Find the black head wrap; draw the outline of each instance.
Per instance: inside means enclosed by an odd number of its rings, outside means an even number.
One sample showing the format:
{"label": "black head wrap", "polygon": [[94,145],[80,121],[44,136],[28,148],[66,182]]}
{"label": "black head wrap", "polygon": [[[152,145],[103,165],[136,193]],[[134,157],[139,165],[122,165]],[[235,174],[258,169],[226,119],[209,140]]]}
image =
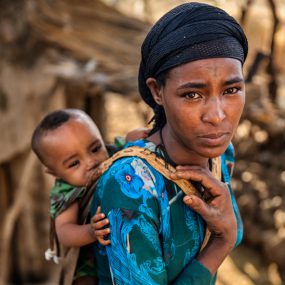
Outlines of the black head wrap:
{"label": "black head wrap", "polygon": [[155,110],[156,104],[146,84],[147,77],[156,77],[162,72],[191,61],[209,58],[233,58],[239,60],[243,64],[246,58],[248,50],[247,39],[242,29],[235,19],[219,8],[205,4],[193,2],[180,5],[167,13],[155,24],[146,37],[143,43],[141,51],[141,60],[139,72],[139,90],[142,97],[145,102]]}

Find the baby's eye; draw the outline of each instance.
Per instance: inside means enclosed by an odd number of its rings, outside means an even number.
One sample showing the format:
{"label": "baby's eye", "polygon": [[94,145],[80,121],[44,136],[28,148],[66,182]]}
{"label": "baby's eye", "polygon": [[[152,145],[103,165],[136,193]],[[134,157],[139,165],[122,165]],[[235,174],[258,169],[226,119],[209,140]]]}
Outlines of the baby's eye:
{"label": "baby's eye", "polygon": [[94,146],[91,150],[92,153],[94,153],[98,152],[101,148],[103,146],[99,145],[96,145],[98,146]]}
{"label": "baby's eye", "polygon": [[224,94],[235,94],[241,90],[241,88],[236,87],[232,87],[227,89],[224,91]]}
{"label": "baby's eye", "polygon": [[77,166],[77,164],[78,166],[80,162],[78,161],[80,160],[76,160],[74,161],[68,165],[68,168],[72,168]]}

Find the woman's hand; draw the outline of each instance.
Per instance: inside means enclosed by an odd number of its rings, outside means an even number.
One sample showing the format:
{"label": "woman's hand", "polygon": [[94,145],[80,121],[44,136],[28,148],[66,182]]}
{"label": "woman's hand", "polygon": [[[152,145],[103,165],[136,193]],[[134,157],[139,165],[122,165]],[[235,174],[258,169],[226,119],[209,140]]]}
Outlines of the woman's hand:
{"label": "woman's hand", "polygon": [[105,238],[110,232],[110,228],[105,228],[105,226],[109,224],[109,222],[107,218],[105,218],[105,214],[100,212],[101,211],[101,207],[99,206],[96,211],[95,215],[91,218],[91,230],[96,238],[96,240],[98,240],[100,244],[104,245],[108,245],[110,244],[110,240],[106,240]]}
{"label": "woman's hand", "polygon": [[193,195],[184,197],[184,203],[203,217],[211,233],[211,237],[205,249],[199,255],[198,259],[214,274],[221,263],[235,245],[237,234],[237,223],[232,205],[230,194],[228,190],[227,185],[216,179],[209,170],[198,166],[178,166],[176,169],[176,173],[172,174],[171,178],[176,179],[185,179],[200,182],[205,190],[204,197],[205,195],[205,200],[203,200],[197,196]]}

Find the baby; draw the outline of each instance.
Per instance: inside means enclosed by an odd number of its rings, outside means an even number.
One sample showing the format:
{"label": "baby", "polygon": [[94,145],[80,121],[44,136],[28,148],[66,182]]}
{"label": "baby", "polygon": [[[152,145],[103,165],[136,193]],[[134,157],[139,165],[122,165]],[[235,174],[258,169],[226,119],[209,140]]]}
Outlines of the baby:
{"label": "baby", "polygon": [[[54,176],[56,181],[50,195],[51,201],[50,215],[55,222],[55,228],[58,239],[61,244],[68,247],[82,247],[98,240],[102,245],[106,245],[111,242],[104,238],[111,230],[106,227],[108,221],[98,207],[96,214],[91,219],[91,223],[83,224],[78,224],[79,214],[79,203],[83,194],[84,188],[88,183],[98,165],[114,153],[114,147],[109,149],[109,153],[104,143],[101,135],[97,127],[91,118],[83,111],[76,109],[63,109],[49,114],[44,118],[35,130],[32,137],[32,148],[39,159],[46,168],[46,172]],[[96,284],[95,273],[95,269],[90,269],[78,263],[76,273],[76,281],[72,284]],[[148,133],[147,129],[138,129],[129,133],[126,138],[128,140],[133,140],[146,137]]]}

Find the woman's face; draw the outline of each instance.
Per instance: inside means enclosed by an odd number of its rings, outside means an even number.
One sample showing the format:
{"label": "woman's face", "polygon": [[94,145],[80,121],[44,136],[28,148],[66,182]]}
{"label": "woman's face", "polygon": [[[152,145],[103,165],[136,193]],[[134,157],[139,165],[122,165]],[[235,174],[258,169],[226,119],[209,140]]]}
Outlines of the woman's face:
{"label": "woman's face", "polygon": [[179,149],[185,153],[189,153],[206,158],[212,158],[220,155],[225,151],[233,136],[241,116],[245,101],[245,88],[241,62],[237,60],[229,58],[216,58],[199,60],[185,64],[170,70],[165,81],[165,85],[152,90],[156,102],[164,107],[167,119],[167,123],[163,132],[165,142],[168,147]]}

